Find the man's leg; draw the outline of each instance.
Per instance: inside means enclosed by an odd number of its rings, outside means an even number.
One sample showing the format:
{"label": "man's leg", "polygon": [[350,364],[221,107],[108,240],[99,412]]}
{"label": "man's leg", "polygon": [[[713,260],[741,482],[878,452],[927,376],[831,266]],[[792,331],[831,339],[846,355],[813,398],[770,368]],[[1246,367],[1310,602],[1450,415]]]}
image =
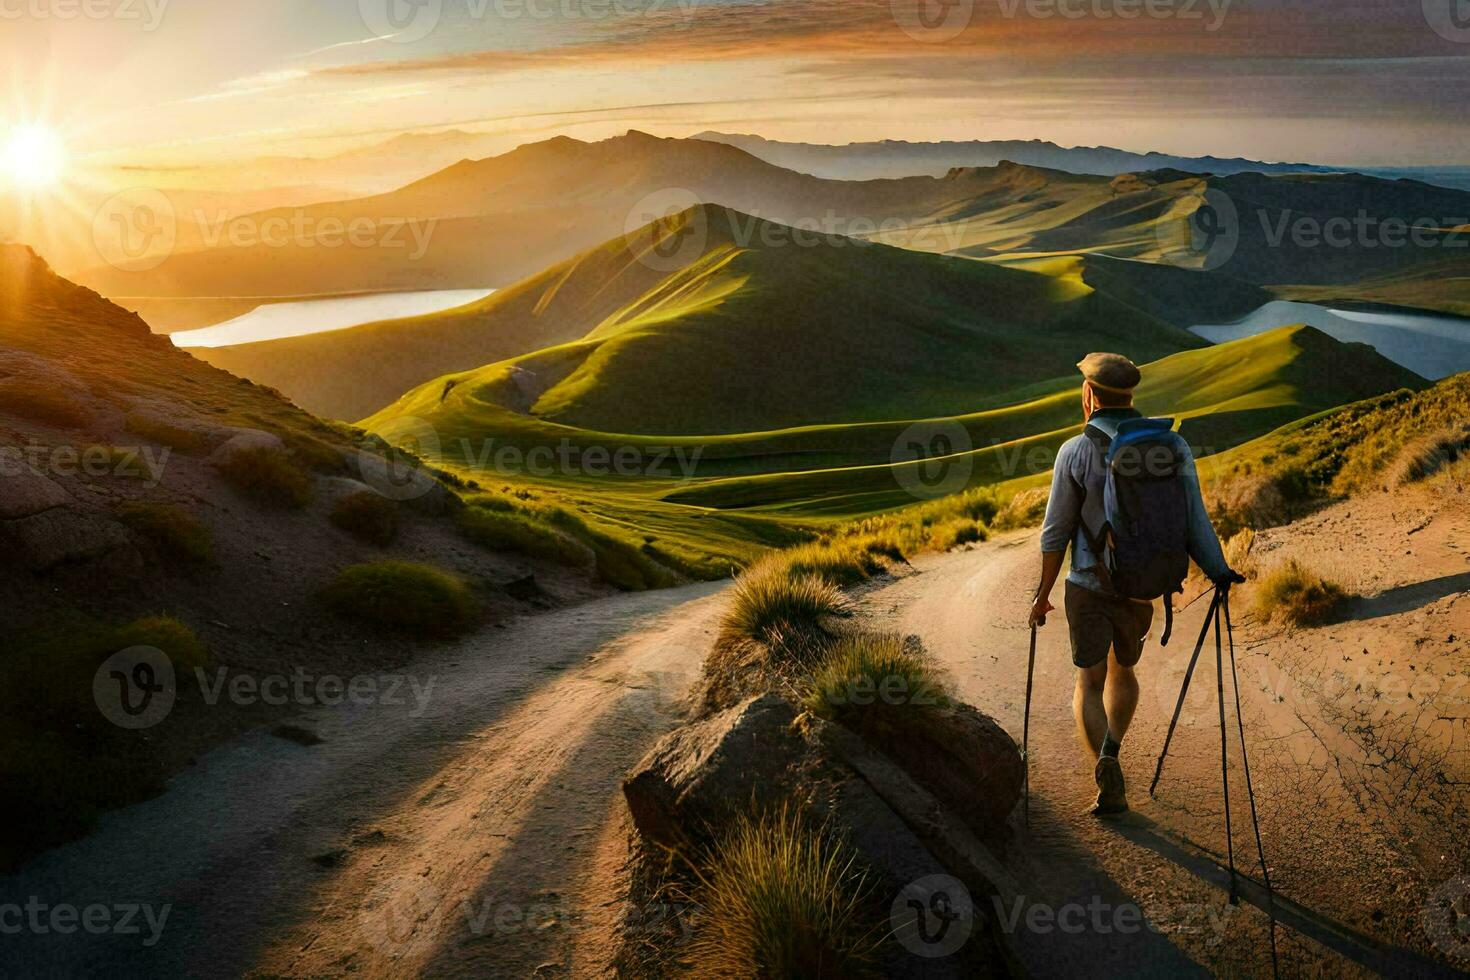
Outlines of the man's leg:
{"label": "man's leg", "polygon": [[1109,663],[1107,659],[1093,666],[1078,668],[1073,707],[1079,733],[1089,747],[1094,758],[1099,754],[1104,737],[1108,730],[1109,720],[1104,697],[1109,675]]}
{"label": "man's leg", "polygon": [[1115,741],[1121,742],[1131,723],[1138,702],[1139,686],[1133,668],[1121,664],[1114,653],[1109,660],[1106,676],[1106,685],[1103,697],[1107,730]]}

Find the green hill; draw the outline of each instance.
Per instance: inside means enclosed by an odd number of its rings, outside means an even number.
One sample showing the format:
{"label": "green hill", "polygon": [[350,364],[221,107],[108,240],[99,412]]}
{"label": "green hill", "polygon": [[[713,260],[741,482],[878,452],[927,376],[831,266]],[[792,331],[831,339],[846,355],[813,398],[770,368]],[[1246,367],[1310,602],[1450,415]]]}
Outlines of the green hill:
{"label": "green hill", "polygon": [[703,244],[697,259],[669,274],[612,314],[580,340],[435,382],[401,400],[382,416],[428,413],[443,420],[490,407],[577,429],[661,436],[705,436],[967,413],[994,403],[996,395],[1067,373],[1081,356],[1100,347],[1128,347],[1144,361],[1204,345],[1198,338],[1073,281],[998,266],[833,237],[803,246],[792,241],[793,230],[718,207],[705,205],[665,220],[639,234],[644,242],[691,236]]}

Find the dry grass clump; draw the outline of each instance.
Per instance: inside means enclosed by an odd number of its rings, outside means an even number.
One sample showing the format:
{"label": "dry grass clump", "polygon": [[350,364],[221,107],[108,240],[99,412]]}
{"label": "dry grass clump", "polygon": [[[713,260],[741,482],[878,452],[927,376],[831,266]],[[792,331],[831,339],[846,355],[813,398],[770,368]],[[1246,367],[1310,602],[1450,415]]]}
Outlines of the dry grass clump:
{"label": "dry grass clump", "polygon": [[1292,625],[1305,627],[1322,625],[1332,621],[1348,597],[1346,592],[1338,585],[1305,566],[1295,559],[1290,559],[1268,572],[1258,581],[1255,599],[1256,612],[1264,620],[1281,619]]}
{"label": "dry grass clump", "polygon": [[1470,457],[1470,424],[1457,428],[1446,428],[1422,437],[1408,444],[1388,472],[1385,484],[1392,487],[1421,482],[1443,472],[1458,472]]}
{"label": "dry grass clump", "polygon": [[401,561],[385,560],[346,567],[321,593],[322,600],[339,615],[412,635],[446,638],[467,632],[473,625],[477,614],[477,604],[469,586],[455,574],[437,567]]}
{"label": "dry grass clump", "polygon": [[727,830],[705,858],[692,901],[702,911],[688,951],[688,960],[697,965],[697,976],[728,978],[762,977],[771,980],[812,980],[873,976],[882,930],[871,881],[842,843],[790,804],[772,812],[740,818]]}
{"label": "dry grass clump", "polygon": [[373,491],[361,491],[339,498],[332,508],[329,518],[333,524],[362,541],[385,548],[396,538],[400,525],[399,504]]}
{"label": "dry grass clump", "polygon": [[73,429],[84,428],[91,422],[91,414],[86,407],[64,392],[35,381],[24,379],[12,379],[0,386],[0,414],[7,414],[54,426]]}
{"label": "dry grass clump", "polygon": [[988,540],[989,534],[985,527],[976,521],[961,517],[933,528],[928,542],[935,551],[947,552],[966,544],[982,542]]}
{"label": "dry grass clump", "polygon": [[810,682],[802,702],[808,711],[817,716],[840,723],[864,736],[882,739],[898,735],[910,726],[921,723],[926,712],[951,703],[946,684],[918,647],[893,634],[861,633],[840,639],[827,653]]}
{"label": "dry grass clump", "polygon": [[115,513],[121,522],[152,544],[161,556],[168,559],[197,564],[207,563],[213,559],[213,543],[211,530],[191,514],[177,506],[143,501],[131,501],[120,504]]}
{"label": "dry grass clump", "polygon": [[752,640],[774,647],[783,647],[794,636],[827,633],[823,621],[829,617],[847,615],[848,604],[837,586],[817,575],[793,574],[779,554],[759,561],[736,580],[730,605],[721,621],[721,637],[737,640]]}
{"label": "dry grass clump", "polygon": [[175,425],[148,415],[135,415],[126,416],[126,427],[128,431],[143,438],[188,455],[202,455],[208,452],[210,448],[208,437],[205,433],[196,429]]}
{"label": "dry grass clump", "polygon": [[218,470],[227,481],[244,495],[259,504],[278,509],[301,509],[312,500],[313,481],[310,475],[296,463],[286,451],[269,448],[252,448],[235,452],[219,464]]}
{"label": "dry grass clump", "polygon": [[1049,498],[1049,488],[1035,487],[1017,494],[997,512],[991,526],[998,530],[1009,530],[1035,526],[1040,524],[1044,518]]}

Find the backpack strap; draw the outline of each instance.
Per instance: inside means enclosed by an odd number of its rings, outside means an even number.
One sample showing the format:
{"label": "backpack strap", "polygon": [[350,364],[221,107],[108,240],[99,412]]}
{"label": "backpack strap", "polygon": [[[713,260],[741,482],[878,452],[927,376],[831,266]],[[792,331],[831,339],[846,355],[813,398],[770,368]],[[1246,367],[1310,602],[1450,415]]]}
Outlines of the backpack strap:
{"label": "backpack strap", "polygon": [[[1096,534],[1089,528],[1081,511],[1087,500],[1088,494],[1086,486],[1073,475],[1069,474],[1078,491],[1082,504],[1079,508],[1078,525],[1087,543],[1097,560],[1097,564],[1092,569],[1105,589],[1115,593],[1111,572],[1108,568],[1105,559],[1107,546],[1106,539],[1110,528],[1106,522]],[[1089,424],[1084,427],[1084,435],[1098,450],[1106,465],[1112,438],[1098,427]]]}

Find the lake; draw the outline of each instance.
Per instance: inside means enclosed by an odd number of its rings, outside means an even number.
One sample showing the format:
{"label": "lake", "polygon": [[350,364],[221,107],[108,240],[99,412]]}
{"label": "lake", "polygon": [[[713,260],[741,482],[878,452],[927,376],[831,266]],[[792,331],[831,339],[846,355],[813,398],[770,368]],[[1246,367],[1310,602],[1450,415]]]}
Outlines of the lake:
{"label": "lake", "polygon": [[378,321],[418,316],[456,308],[482,300],[493,293],[494,289],[402,292],[266,303],[243,315],[210,327],[172,333],[169,338],[179,347],[212,348],[280,339],[348,328]]}
{"label": "lake", "polygon": [[1309,303],[1274,301],[1261,307],[1242,320],[1229,324],[1193,326],[1192,332],[1214,343],[1220,343],[1258,334],[1283,326],[1304,323],[1317,328],[1340,341],[1367,343],[1388,359],[1430,380],[1437,380],[1470,369],[1470,319],[1430,313],[1390,313],[1335,309]]}

